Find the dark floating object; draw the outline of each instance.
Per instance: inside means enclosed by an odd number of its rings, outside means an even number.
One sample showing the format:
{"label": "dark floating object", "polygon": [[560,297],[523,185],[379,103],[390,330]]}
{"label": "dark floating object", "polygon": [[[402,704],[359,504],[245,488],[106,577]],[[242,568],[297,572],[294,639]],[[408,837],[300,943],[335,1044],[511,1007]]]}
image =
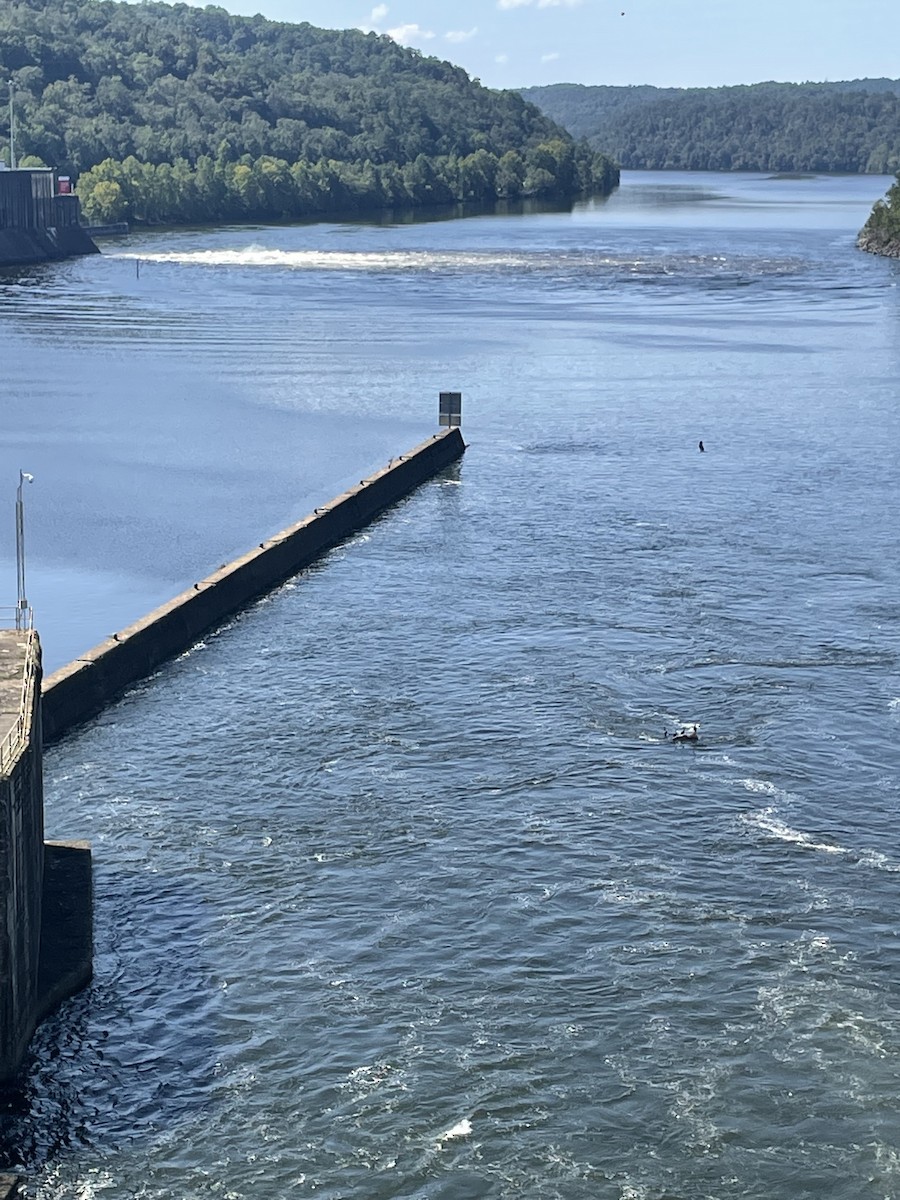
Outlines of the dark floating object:
{"label": "dark floating object", "polygon": [[684,726],[670,734],[668,730],[664,730],[664,737],[675,742],[697,742],[699,739],[699,722]]}
{"label": "dark floating object", "polygon": [[705,448],[702,440],[700,440],[699,443],[699,451],[704,453],[705,449]]}

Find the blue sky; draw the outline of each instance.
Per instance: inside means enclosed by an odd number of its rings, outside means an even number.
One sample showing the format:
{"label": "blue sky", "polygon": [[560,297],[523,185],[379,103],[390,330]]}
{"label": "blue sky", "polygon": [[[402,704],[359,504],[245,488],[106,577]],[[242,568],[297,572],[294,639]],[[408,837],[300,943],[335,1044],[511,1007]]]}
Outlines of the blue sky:
{"label": "blue sky", "polygon": [[648,83],[660,86],[713,86],[764,81],[838,80],[865,77],[900,77],[900,0],[439,0],[218,0],[229,11],[327,27],[375,29],[427,54],[453,61],[491,87],[512,87],[564,82],[622,85]]}

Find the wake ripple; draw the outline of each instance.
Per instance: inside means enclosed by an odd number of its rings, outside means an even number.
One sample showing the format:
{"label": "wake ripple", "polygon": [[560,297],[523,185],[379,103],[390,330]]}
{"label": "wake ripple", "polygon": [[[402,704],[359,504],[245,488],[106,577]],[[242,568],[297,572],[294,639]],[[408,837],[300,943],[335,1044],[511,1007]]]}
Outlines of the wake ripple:
{"label": "wake ripple", "polygon": [[849,862],[881,871],[900,874],[900,864],[893,863],[881,852],[870,849],[853,849],[833,841],[825,841],[793,827],[777,816],[775,807],[768,807],[754,813],[742,815],[739,819],[745,825],[771,840],[784,842],[813,852],[842,857]]}

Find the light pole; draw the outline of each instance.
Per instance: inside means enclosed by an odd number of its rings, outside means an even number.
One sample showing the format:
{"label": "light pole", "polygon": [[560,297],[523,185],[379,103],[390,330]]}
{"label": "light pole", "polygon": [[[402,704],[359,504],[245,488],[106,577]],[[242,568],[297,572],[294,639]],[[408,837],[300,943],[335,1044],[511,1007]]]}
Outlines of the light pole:
{"label": "light pole", "polygon": [[17,490],[16,509],[16,542],[17,564],[17,593],[16,628],[21,629],[27,625],[26,613],[28,607],[25,588],[25,563],[23,486],[25,482],[33,483],[33,476],[20,470],[20,478]]}
{"label": "light pole", "polygon": [[10,154],[10,168],[16,170],[15,144],[14,94],[14,85],[11,77],[9,83],[9,132]]}

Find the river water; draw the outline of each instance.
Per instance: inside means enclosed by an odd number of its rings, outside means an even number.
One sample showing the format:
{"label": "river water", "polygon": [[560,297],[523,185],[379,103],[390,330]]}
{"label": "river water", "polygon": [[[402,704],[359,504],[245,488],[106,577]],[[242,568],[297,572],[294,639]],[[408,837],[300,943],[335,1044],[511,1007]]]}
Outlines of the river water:
{"label": "river water", "polygon": [[[29,586],[50,669],[433,432],[438,390],[463,391],[466,459],[310,570],[227,625],[46,755],[47,835],[90,838],[95,853],[96,982],[38,1031],[24,1084],[3,1114],[0,1166],[19,1165],[38,1198],[255,1198],[662,1200],[879,1200],[900,1195],[900,786],[900,393],[900,265],[856,252],[853,237],[890,179],[634,174],[613,198],[571,211],[399,225],[339,224],[145,234],[105,246],[104,256],[0,277],[7,413],[0,466],[14,489],[19,466],[36,474],[26,493]],[[663,730],[699,720],[700,742],[673,746]]]}

